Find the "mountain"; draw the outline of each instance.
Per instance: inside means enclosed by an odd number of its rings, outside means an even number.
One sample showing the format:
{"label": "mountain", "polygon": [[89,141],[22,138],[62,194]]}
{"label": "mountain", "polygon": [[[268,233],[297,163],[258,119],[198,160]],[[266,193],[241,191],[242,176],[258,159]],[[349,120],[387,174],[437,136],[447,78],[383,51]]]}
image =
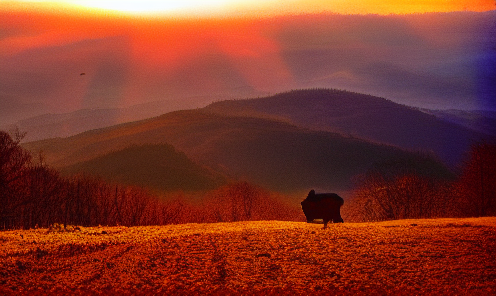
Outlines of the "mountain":
{"label": "mountain", "polygon": [[277,120],[312,130],[334,132],[359,138],[374,142],[397,146],[407,150],[428,152],[436,155],[447,164],[453,167],[459,164],[471,144],[482,139],[495,138],[487,134],[479,132],[423,112],[418,109],[398,104],[383,98],[340,90],[326,89],[315,89],[311,90],[300,90],[283,93],[268,97],[246,100],[232,100],[213,103],[206,107],[205,111],[218,114],[241,117],[252,117],[265,118]]}
{"label": "mountain", "polygon": [[[48,164],[65,171],[81,163],[104,164],[95,160],[110,153],[122,150],[134,145],[157,145],[170,144],[178,151],[182,151],[192,160],[200,165],[205,166],[232,179],[249,181],[279,192],[292,192],[312,188],[337,191],[350,189],[354,175],[363,173],[378,163],[411,158],[418,155],[391,146],[376,144],[359,139],[325,131],[316,131],[302,128],[286,123],[269,119],[249,117],[239,117],[215,114],[202,109],[171,112],[151,119],[90,131],[68,138],[61,138],[25,143],[24,147],[35,153],[42,151]],[[442,164],[434,161],[423,173],[427,174],[448,175],[447,171]],[[130,166],[126,170],[132,171],[134,167]]]}
{"label": "mountain", "polygon": [[451,122],[470,129],[480,133],[488,134],[492,136],[496,136],[496,111],[480,110],[468,110],[470,111],[453,109],[445,110],[437,110],[421,109],[421,111],[426,113],[431,114],[445,121]]}
{"label": "mountain", "polygon": [[112,126],[118,124],[145,119],[161,115],[165,113],[186,108],[194,107],[205,107],[213,98],[206,96],[199,96],[192,98],[172,100],[164,100],[140,104],[125,108],[82,109],[73,112],[54,114],[50,113],[32,117],[18,121],[12,124],[6,124],[0,129],[9,130],[16,127],[21,131],[26,133],[25,141],[35,141],[49,138],[64,137],[72,136],[89,130]]}
{"label": "mountain", "polygon": [[198,165],[190,160],[184,153],[178,152],[170,145],[163,144],[159,145],[153,145],[131,146],[122,150],[109,153],[99,157],[62,168],[62,173],[68,175],[81,173],[98,176],[104,179],[122,184],[139,186],[161,191],[173,191],[177,190],[192,191],[197,191],[213,189],[225,183],[225,179],[221,176],[210,171]]}

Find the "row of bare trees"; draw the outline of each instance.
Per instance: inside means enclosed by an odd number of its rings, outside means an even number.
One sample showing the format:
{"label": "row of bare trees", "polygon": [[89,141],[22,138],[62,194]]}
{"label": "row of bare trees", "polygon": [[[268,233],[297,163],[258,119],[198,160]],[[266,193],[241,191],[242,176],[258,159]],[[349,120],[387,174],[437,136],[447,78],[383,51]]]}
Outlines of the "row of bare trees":
{"label": "row of bare trees", "polygon": [[303,215],[300,208],[294,206],[288,203],[286,198],[274,193],[270,192],[246,182],[239,182],[224,186],[216,190],[209,192],[203,197],[201,207],[203,210],[204,215],[201,222],[225,222],[248,221],[270,220],[303,221]]}
{"label": "row of bare trees", "polygon": [[[0,131],[0,229],[47,227],[54,224],[90,226],[103,225],[123,225],[127,226],[187,223],[223,222],[267,220],[303,221],[301,209],[285,202],[286,198],[262,189],[246,182],[233,183],[197,196],[194,204],[180,194],[168,199],[159,198],[144,189],[108,183],[97,179],[81,176],[62,178],[57,171],[44,165],[42,160],[34,162],[31,155],[19,145],[23,135],[19,133],[10,134]],[[372,171],[358,179],[357,186],[351,198],[344,203],[343,212],[344,221],[374,221],[416,218],[496,216],[496,145],[481,143],[473,146],[458,178],[453,180],[437,178],[403,170],[405,166],[401,164],[394,169]]]}
{"label": "row of bare trees", "polygon": [[441,179],[430,176],[424,176],[413,172],[393,173],[373,171],[361,177],[351,199],[344,206],[344,212],[345,220],[352,221],[376,221],[415,218],[460,217],[471,217],[492,216],[496,215],[496,145],[485,143],[473,144],[467,159],[464,163],[460,175],[453,180]]}
{"label": "row of bare trees", "polygon": [[124,225],[128,226],[141,225],[159,225],[177,223],[182,207],[182,203],[176,200],[166,202],[160,200],[146,191],[140,188],[111,184],[92,178],[82,176],[70,178],[62,178],[57,171],[41,165],[34,165],[26,168],[21,177],[14,182],[9,184],[8,189],[0,192],[1,199],[0,214],[0,229],[47,227],[55,223],[66,225],[94,226],[99,225]]}
{"label": "row of bare trees", "polygon": [[23,135],[17,133],[13,135],[0,131],[0,229],[47,227],[54,224],[90,226],[103,225],[122,225],[126,226],[149,225],[161,225],[194,222],[220,222],[250,220],[301,220],[299,210],[281,201],[280,197],[245,182],[234,183],[206,193],[200,198],[200,202],[191,203],[179,194],[174,197],[166,199],[158,197],[141,188],[112,184],[94,178],[79,176],[69,178],[61,177],[57,171],[44,165],[42,161],[34,162],[31,155],[19,145]]}

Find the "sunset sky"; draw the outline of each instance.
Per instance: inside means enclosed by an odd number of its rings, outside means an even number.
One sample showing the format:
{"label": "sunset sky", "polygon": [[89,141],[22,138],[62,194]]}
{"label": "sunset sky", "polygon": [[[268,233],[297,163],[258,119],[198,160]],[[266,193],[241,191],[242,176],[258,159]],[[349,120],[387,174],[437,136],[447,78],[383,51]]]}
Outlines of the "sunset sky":
{"label": "sunset sky", "polygon": [[496,103],[491,99],[495,93],[496,44],[493,37],[496,33],[495,0],[397,0],[265,1],[195,0],[167,1],[90,1],[69,0],[65,1],[0,1],[0,125],[41,114],[70,112],[83,108],[117,108],[161,100],[179,100],[184,102],[183,107],[197,107],[219,99],[253,97],[298,88],[318,87],[339,88],[382,96],[400,103],[427,108],[496,109]]}
{"label": "sunset sky", "polygon": [[485,11],[495,9],[495,4],[493,0],[171,0],[167,1],[139,0],[63,0],[33,1],[27,0],[25,1],[4,1],[8,6],[15,7],[34,8],[39,10],[68,9],[80,10],[85,8],[95,10],[109,10],[126,13],[139,14],[147,14],[193,16],[213,16],[218,17],[246,15],[253,15],[260,16],[288,14],[317,13],[328,12],[344,14],[394,14],[462,11]]}

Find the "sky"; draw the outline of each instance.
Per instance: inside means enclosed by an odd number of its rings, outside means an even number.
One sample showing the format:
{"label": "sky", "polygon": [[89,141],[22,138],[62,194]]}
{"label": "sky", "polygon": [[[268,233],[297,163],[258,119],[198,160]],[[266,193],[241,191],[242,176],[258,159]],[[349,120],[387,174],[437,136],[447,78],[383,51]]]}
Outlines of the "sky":
{"label": "sky", "polygon": [[10,6],[35,7],[39,10],[68,9],[81,10],[85,9],[102,10],[134,14],[163,15],[173,15],[185,17],[198,16],[212,16],[217,17],[254,15],[259,16],[330,12],[344,14],[394,14],[459,11],[485,11],[494,9],[495,4],[493,0],[365,0],[167,0],[163,1],[145,0],[58,0],[40,1],[27,0],[23,1],[1,1]]}
{"label": "sky", "polygon": [[220,99],[254,97],[295,89],[319,87],[336,88],[381,96],[402,104],[435,109],[496,109],[496,40],[496,2],[492,0],[381,0],[356,0],[304,1],[297,0],[241,1],[220,0],[204,1],[183,0],[179,1],[82,1],[0,1],[0,125],[46,113],[61,113],[94,108],[120,108],[157,101],[181,101],[180,108],[195,108]]}

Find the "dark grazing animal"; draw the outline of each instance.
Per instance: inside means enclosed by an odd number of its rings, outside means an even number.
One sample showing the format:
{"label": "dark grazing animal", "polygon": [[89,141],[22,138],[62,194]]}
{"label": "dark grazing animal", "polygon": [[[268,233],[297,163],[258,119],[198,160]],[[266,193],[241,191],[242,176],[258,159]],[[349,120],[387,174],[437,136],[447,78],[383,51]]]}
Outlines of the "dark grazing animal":
{"label": "dark grazing animal", "polygon": [[327,228],[327,224],[329,221],[333,221],[333,223],[342,223],[344,222],[340,214],[340,207],[344,204],[344,200],[341,197],[334,193],[330,193],[316,194],[314,190],[311,190],[308,195],[306,199],[301,202],[302,208],[307,220],[307,222],[311,222],[315,219],[323,219],[324,225],[324,229]]}

